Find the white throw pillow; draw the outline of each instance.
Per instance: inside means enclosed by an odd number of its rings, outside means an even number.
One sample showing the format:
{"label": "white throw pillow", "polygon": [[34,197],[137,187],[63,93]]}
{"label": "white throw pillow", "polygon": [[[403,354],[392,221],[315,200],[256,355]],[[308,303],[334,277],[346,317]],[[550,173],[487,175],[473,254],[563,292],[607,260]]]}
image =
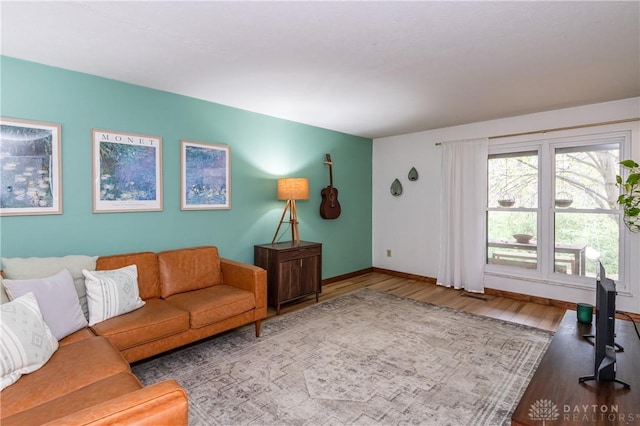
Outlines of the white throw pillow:
{"label": "white throw pillow", "polygon": [[34,293],[44,320],[58,341],[72,333],[87,326],[87,321],[82,311],[71,273],[66,268],[58,273],[48,278],[18,280],[4,279],[3,283],[10,299],[14,300],[30,292]]}
{"label": "white throw pillow", "polygon": [[16,382],[22,374],[30,373],[40,368],[47,362],[58,347],[58,343],[43,319],[35,296],[31,292],[27,294],[0,306],[0,365],[1,381],[0,390]]}
{"label": "white throw pillow", "polygon": [[89,327],[108,319],[134,310],[142,307],[145,303],[139,296],[136,265],[130,265],[119,269],[113,270],[90,271],[86,270],[82,271],[85,277],[86,290],[89,313]]}

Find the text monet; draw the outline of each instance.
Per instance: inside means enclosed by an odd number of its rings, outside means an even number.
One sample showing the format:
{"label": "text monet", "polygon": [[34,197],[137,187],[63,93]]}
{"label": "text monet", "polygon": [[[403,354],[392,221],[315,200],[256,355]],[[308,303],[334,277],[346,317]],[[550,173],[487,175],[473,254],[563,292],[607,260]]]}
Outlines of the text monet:
{"label": "text monet", "polygon": [[131,135],[126,135],[114,133],[101,133],[103,132],[97,134],[99,142],[108,142],[144,146],[148,146],[152,147],[157,145],[158,141],[157,139],[147,137],[143,136]]}

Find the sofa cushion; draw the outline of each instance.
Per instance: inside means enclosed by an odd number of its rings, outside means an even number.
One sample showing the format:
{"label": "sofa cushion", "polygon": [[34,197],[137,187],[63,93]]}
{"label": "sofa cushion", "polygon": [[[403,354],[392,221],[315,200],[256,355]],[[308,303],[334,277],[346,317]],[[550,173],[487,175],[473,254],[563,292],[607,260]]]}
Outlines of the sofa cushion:
{"label": "sofa cushion", "polygon": [[90,328],[84,328],[71,334],[58,342],[60,346],[77,342],[78,341],[94,337],[96,336],[91,330]]}
{"label": "sofa cushion", "polygon": [[171,295],[200,289],[216,285],[223,284],[220,264],[220,260],[217,248],[213,246],[206,246],[202,247],[189,248],[165,251],[158,254],[159,272],[161,287],[161,295],[165,299]]}
{"label": "sofa cushion", "polygon": [[160,297],[160,285],[158,275],[158,262],[157,255],[152,252],[141,252],[135,253],[101,256],[96,260],[96,270],[109,270],[118,269],[130,265],[136,265],[138,273],[138,284],[140,297],[144,300]]}
{"label": "sofa cushion", "polygon": [[6,417],[42,404],[82,388],[105,378],[124,372],[130,372],[129,364],[117,350],[103,337],[92,337],[71,344],[60,346],[47,363],[34,374],[25,375],[16,383],[3,390],[0,399],[2,416]]}
{"label": "sofa cushion", "polygon": [[143,306],[145,303],[139,296],[137,274],[137,269],[136,265],[130,265],[116,270],[92,271],[83,270],[86,279],[85,281],[89,311],[89,325],[92,326],[107,319],[130,312]]}
{"label": "sofa cushion", "polygon": [[16,280],[4,279],[3,283],[9,297],[13,300],[29,292],[33,292],[40,308],[44,320],[57,340],[59,340],[80,329],[87,327],[87,321],[82,311],[78,296],[76,292],[72,275],[66,268],[52,276],[45,278]]}
{"label": "sofa cushion", "polygon": [[82,273],[82,269],[92,270],[95,269],[97,257],[81,255],[70,255],[62,257],[41,257],[19,258],[2,258],[3,277],[9,279],[22,279],[43,278],[51,276],[64,269],[68,269],[73,277],[75,286],[80,302],[81,307],[86,318],[88,318],[88,308],[86,298],[84,275]]}
{"label": "sofa cushion", "polygon": [[30,292],[0,306],[0,372],[1,376],[0,391],[13,384],[24,374],[30,373],[41,368],[58,348],[58,343],[44,321],[34,294]]}
{"label": "sofa cushion", "polygon": [[120,425],[125,426],[188,426],[188,401],[186,393],[175,380],[165,380],[98,404],[47,423],[47,426],[85,425],[104,426]]}
{"label": "sofa cushion", "polygon": [[95,325],[92,328],[95,333],[109,339],[115,347],[121,351],[136,346],[189,330],[189,314],[185,311],[176,307],[162,299],[149,299],[143,307],[123,315],[115,317]]}
{"label": "sofa cushion", "polygon": [[177,306],[189,312],[191,328],[200,328],[226,319],[251,310],[255,308],[255,293],[225,285],[218,285],[212,287],[174,295],[167,298],[168,302]]}
{"label": "sofa cushion", "polygon": [[26,410],[8,417],[2,418],[2,426],[8,426],[41,425],[51,421],[76,412],[85,408],[92,407],[98,404],[137,390],[142,387],[138,379],[132,373],[119,373],[88,385]]}

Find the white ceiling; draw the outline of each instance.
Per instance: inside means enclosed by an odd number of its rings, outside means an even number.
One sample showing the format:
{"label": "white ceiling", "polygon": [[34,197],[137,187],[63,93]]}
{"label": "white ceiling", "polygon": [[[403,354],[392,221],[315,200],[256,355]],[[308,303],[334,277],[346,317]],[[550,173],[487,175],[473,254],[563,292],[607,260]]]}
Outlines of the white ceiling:
{"label": "white ceiling", "polygon": [[19,2],[1,0],[1,51],[4,55],[101,76],[361,136],[375,138],[592,103],[640,96],[640,1],[539,2],[315,1],[282,2],[262,1],[249,2],[179,1],[103,2],[83,1]]}

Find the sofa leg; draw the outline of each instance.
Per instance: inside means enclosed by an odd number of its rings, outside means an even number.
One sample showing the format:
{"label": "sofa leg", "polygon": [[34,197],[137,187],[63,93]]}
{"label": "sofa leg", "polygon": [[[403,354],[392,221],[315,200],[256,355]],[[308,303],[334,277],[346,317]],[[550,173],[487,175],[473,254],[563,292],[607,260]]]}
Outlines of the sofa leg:
{"label": "sofa leg", "polygon": [[256,337],[260,337],[260,334],[261,320],[257,320],[256,322],[255,320],[255,331]]}

